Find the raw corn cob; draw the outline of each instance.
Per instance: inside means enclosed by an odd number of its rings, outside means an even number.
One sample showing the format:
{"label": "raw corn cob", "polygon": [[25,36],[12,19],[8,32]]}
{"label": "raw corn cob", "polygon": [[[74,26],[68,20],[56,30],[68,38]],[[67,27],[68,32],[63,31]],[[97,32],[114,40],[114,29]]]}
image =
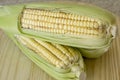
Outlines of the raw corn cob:
{"label": "raw corn cob", "polygon": [[[24,53],[24,49],[30,50],[27,52],[25,53],[29,58],[33,60],[33,62],[34,62],[49,74],[53,77],[57,79],[58,80],[85,80],[86,76],[84,66],[83,60],[80,53],[78,49],[70,47],[57,44],[47,42],[31,38],[25,37],[26,36],[16,35],[16,40],[17,38],[18,43],[21,47]],[[32,52],[29,53],[29,51],[32,51]],[[39,60],[39,64],[38,62]],[[43,67],[44,66],[46,67]]]}
{"label": "raw corn cob", "polygon": [[[115,37],[116,33],[116,20],[114,15],[109,12],[105,10],[91,5],[85,4],[81,4],[67,3],[69,4],[61,3],[41,3],[35,4],[31,3],[33,4],[23,4],[19,5],[9,6],[0,7],[1,13],[0,18],[0,24],[5,31],[8,32],[12,31],[13,34],[21,34],[26,35],[33,38],[38,38],[44,41],[52,42],[60,44],[65,45],[76,47],[78,47],[81,52],[83,55],[84,56],[90,58],[95,58],[100,56],[105,52],[107,51],[112,41]],[[10,30],[7,29],[9,28]]]}
{"label": "raw corn cob", "polygon": [[[73,8],[79,12],[74,12],[74,10],[69,11],[69,7],[68,9],[64,8],[62,11],[62,9],[58,9],[34,8],[24,8],[22,12],[19,17],[19,27],[21,31],[22,32],[27,34],[34,35],[39,34],[36,36],[38,36],[42,39],[46,38],[45,39],[45,41],[53,42],[53,41],[59,44],[69,45],[70,46],[79,47],[81,52],[83,53],[83,56],[91,58],[95,58],[101,56],[101,54],[102,54],[107,51],[113,38],[114,38],[116,33],[116,29],[115,25],[116,25],[114,16],[108,12],[101,9],[89,6],[87,6],[81,5],[82,9],[79,10],[79,6],[77,10],[75,5]],[[87,7],[91,7],[89,8],[92,12],[91,13],[87,11],[88,12],[84,11]],[[83,13],[85,14],[82,14]]]}
{"label": "raw corn cob", "polygon": [[[12,30],[13,35],[16,34],[21,34],[26,35],[33,38],[38,38],[44,41],[52,42],[60,44],[65,45],[76,47],[78,47],[81,52],[83,55],[84,56],[90,58],[95,58],[100,56],[105,52],[107,51],[112,41],[115,37],[116,33],[116,23],[115,16],[109,12],[103,9],[93,6],[86,4],[77,4],[67,3],[69,4],[61,3],[40,3],[36,4],[23,4],[19,5],[9,6],[0,7],[1,12],[0,21],[0,26],[7,32],[11,32]],[[9,28],[10,30],[7,29]]]}

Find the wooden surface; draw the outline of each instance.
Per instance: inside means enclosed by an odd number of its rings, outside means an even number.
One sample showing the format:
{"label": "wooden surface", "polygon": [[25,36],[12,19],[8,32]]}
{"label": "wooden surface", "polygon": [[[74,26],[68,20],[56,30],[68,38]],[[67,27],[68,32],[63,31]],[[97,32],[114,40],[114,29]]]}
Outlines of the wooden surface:
{"label": "wooden surface", "polygon": [[[0,80],[55,80],[52,78],[43,71],[36,65],[24,55],[12,41],[0,30]],[[97,59],[84,59],[86,65],[87,71],[87,80],[120,80],[120,29],[120,25],[119,21],[118,33],[117,37],[113,42],[113,43],[110,48],[108,52],[106,53],[101,57]]]}

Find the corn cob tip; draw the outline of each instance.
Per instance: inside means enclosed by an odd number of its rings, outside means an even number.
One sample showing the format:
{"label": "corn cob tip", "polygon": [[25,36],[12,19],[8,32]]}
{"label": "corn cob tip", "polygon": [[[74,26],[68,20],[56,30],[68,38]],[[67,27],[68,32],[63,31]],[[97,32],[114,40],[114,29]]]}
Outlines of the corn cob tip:
{"label": "corn cob tip", "polygon": [[117,33],[117,27],[115,26],[111,26],[113,27],[108,28],[107,33],[112,35],[114,39],[116,37]]}

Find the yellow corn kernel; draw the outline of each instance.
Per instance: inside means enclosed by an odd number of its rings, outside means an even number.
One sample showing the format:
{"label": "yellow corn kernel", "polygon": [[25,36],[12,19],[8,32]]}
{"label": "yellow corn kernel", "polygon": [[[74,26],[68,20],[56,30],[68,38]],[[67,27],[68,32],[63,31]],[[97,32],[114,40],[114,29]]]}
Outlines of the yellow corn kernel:
{"label": "yellow corn kernel", "polygon": [[64,47],[71,53],[74,58],[74,61],[76,61],[80,58],[79,57],[80,52],[79,54],[77,50],[67,46]]}
{"label": "yellow corn kernel", "polygon": [[[66,49],[64,45],[61,45],[53,43],[51,44],[53,45],[61,51],[62,51],[63,54],[67,56],[68,56],[69,60],[74,61],[75,60],[73,55],[71,54],[73,53],[71,53]],[[77,56],[77,55],[76,54],[76,56]]]}

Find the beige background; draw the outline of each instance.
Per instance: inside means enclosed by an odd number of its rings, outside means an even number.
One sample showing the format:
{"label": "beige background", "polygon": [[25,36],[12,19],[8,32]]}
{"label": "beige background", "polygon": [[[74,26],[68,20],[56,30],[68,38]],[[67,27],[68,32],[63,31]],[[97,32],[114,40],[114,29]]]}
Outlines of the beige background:
{"label": "beige background", "polygon": [[[23,54],[9,38],[0,30],[0,80],[55,80],[52,78],[43,71]],[[120,32],[118,32],[118,34],[117,38],[113,41],[113,43],[110,48],[108,52],[106,53],[101,57],[97,59],[85,59],[86,68],[87,72],[87,80],[120,80],[120,36]],[[75,0],[73,1],[85,2],[94,4],[98,6],[100,6],[114,13],[119,16],[120,16],[120,0],[85,0]],[[13,4],[27,2],[33,2],[33,0],[27,0],[26,1],[22,0],[0,0],[0,4],[3,5]],[[118,26],[120,27],[120,21],[118,19]],[[42,0],[34,0],[35,1],[44,1]],[[49,0],[43,0],[46,1],[51,1]],[[120,30],[120,28],[119,28],[118,27],[118,31]],[[63,1],[61,0],[56,0],[59,1]],[[70,0],[72,1],[74,0]]]}

